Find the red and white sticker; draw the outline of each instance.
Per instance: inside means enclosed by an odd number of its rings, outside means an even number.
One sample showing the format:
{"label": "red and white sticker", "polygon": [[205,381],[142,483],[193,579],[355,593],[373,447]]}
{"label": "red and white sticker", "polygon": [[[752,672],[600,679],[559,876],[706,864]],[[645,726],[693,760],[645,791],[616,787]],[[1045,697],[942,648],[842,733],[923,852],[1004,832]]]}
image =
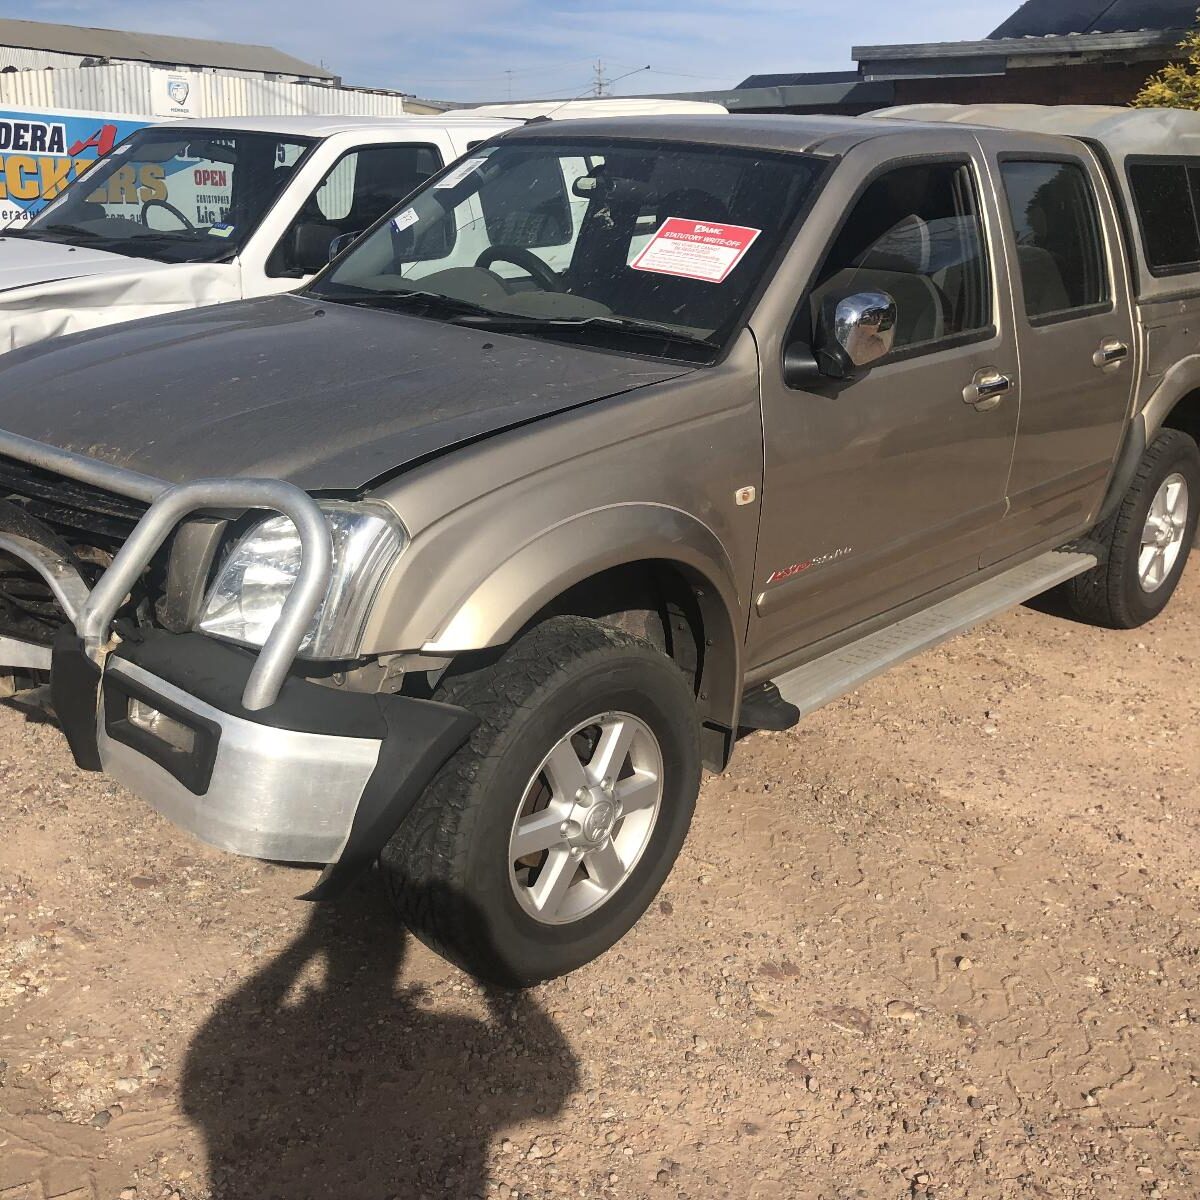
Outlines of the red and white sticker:
{"label": "red and white sticker", "polygon": [[737,265],[762,231],[754,228],[671,217],[666,219],[631,265],[633,269],[716,283],[723,282]]}

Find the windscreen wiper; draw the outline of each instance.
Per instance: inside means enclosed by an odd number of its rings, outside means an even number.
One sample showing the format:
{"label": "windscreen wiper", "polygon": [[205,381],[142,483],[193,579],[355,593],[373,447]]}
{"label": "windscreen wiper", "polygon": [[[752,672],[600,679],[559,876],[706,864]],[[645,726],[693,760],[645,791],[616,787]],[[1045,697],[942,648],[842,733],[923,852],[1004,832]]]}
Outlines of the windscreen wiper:
{"label": "windscreen wiper", "polygon": [[457,323],[501,329],[525,330],[568,329],[595,327],[615,330],[637,337],[671,341],[699,347],[712,351],[716,349],[712,342],[702,337],[681,331],[671,326],[628,318],[600,315],[584,317],[543,317],[489,312],[485,315],[467,315]]}
{"label": "windscreen wiper", "polygon": [[370,308],[404,308],[423,305],[457,315],[485,318],[500,317],[504,316],[483,305],[433,292],[417,290],[390,292],[365,291],[346,294],[319,292],[310,293],[311,298],[337,303]]}
{"label": "windscreen wiper", "polygon": [[26,227],[19,231],[5,231],[6,234],[10,232],[18,232],[24,236],[38,237],[57,240],[59,237],[80,238],[87,240],[99,240],[104,236],[93,230],[77,225],[56,225],[43,227]]}

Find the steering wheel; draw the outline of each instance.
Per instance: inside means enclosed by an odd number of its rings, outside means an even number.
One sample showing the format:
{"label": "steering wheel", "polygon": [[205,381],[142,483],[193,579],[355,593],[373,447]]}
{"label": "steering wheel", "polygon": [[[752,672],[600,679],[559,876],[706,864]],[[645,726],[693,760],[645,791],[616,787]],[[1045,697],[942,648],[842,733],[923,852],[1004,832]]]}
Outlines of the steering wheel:
{"label": "steering wheel", "polygon": [[564,282],[556,272],[529,250],[517,246],[495,245],[481,252],[474,265],[485,270],[495,261],[505,261],[527,272],[543,290],[553,292],[565,291]]}
{"label": "steering wheel", "polygon": [[152,198],[143,202],[140,217],[140,222],[148,227],[147,214],[151,207],[156,206],[164,208],[181,221],[185,229],[192,232],[196,232],[196,227],[181,210],[166,200],[157,198]]}

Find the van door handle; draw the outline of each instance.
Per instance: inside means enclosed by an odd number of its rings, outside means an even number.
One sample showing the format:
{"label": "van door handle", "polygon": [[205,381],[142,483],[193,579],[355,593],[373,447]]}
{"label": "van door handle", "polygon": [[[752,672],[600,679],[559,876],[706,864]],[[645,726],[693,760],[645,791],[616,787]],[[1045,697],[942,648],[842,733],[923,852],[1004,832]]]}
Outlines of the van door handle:
{"label": "van door handle", "polygon": [[964,402],[973,405],[979,412],[988,411],[998,406],[1006,393],[1010,391],[1013,385],[1012,378],[994,368],[984,368],[977,372],[969,385],[963,389]]}
{"label": "van door handle", "polygon": [[1128,345],[1116,339],[1105,339],[1093,355],[1094,365],[1099,368],[1116,365],[1125,360],[1129,354],[1129,349]]}

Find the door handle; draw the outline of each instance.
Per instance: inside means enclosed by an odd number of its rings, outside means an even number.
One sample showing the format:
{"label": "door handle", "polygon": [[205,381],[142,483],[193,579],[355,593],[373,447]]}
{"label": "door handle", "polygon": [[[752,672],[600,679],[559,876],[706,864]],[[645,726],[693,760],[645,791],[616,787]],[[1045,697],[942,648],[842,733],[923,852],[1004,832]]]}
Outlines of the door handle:
{"label": "door handle", "polygon": [[998,406],[1006,393],[1010,391],[1014,383],[1011,377],[994,368],[984,368],[976,373],[971,383],[963,389],[963,402],[973,405],[980,412],[988,411]]}
{"label": "door handle", "polygon": [[1114,338],[1103,340],[1093,356],[1093,362],[1096,367],[1103,368],[1119,364],[1129,356],[1129,349],[1128,345]]}

